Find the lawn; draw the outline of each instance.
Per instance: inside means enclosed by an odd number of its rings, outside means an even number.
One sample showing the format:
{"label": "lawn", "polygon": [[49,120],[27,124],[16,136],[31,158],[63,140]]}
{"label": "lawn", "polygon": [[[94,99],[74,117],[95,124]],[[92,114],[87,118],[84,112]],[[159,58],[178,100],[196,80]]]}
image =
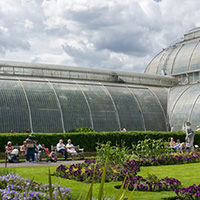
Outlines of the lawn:
{"label": "lawn", "polygon": [[[144,167],[140,167],[141,171],[137,174],[146,177],[148,173],[157,175],[157,176],[162,178],[167,176],[179,179],[185,187],[189,186],[193,184],[200,184],[200,172],[199,167],[200,169],[200,163],[192,163],[194,164],[174,165],[158,166]],[[24,177],[34,178],[35,181],[39,183],[48,183],[48,167],[28,167],[24,168],[16,168],[14,169],[16,173]],[[86,193],[88,190],[90,185],[84,183],[78,182],[71,180],[63,179],[56,177],[52,177],[52,183],[58,183],[64,186],[72,188],[73,195],[74,197],[78,196],[81,192]],[[145,199],[143,200],[156,199],[160,199],[176,196],[174,192],[138,192],[138,191],[134,193],[133,198],[134,200],[138,200]],[[112,197],[116,194],[118,190],[113,187],[118,184],[119,186],[120,182],[115,182],[111,183],[105,183],[105,190],[108,197]],[[94,196],[97,197],[99,186],[99,184],[95,184],[94,189]],[[50,167],[51,172],[55,171],[56,167]],[[127,195],[131,193],[129,191]]]}

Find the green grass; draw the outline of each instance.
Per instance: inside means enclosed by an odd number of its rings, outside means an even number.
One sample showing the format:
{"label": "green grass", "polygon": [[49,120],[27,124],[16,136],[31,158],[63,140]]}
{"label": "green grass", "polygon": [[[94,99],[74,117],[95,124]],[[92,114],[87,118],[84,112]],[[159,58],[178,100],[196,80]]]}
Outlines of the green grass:
{"label": "green grass", "polygon": [[[137,174],[146,177],[149,173],[154,174],[161,178],[166,176],[175,178],[179,179],[184,187],[189,186],[193,184],[200,184],[200,172],[199,167],[200,169],[200,163],[193,163],[195,164],[174,165],[147,167],[141,167],[141,171]],[[16,168],[14,169],[16,173],[24,177],[29,177],[31,180],[34,176],[34,181],[41,183],[48,183],[48,167],[28,167],[24,168]],[[56,177],[52,177],[52,183],[58,183],[63,186],[70,187],[72,190],[73,196],[76,197],[82,192],[86,195],[89,189],[90,184],[87,184],[71,180],[63,179]],[[151,199],[152,200],[160,200],[164,198],[172,197],[176,196],[174,192],[143,192],[135,191],[133,197],[134,200],[140,200],[142,199],[147,200]],[[105,189],[107,197],[111,197],[115,196],[118,190],[113,187],[122,183],[120,182],[114,182],[105,184]],[[94,184],[94,196],[97,197],[99,188],[99,184]],[[55,171],[56,167],[51,166],[50,169],[52,174]],[[127,196],[131,193],[128,191]]]}

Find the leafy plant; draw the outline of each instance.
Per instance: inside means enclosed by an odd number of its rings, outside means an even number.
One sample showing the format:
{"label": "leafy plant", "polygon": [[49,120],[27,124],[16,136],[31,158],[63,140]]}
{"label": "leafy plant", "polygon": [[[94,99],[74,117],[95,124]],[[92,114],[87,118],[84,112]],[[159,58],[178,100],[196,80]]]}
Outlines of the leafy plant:
{"label": "leafy plant", "polygon": [[160,155],[169,153],[169,147],[168,143],[167,143],[162,139],[154,140],[156,139],[146,138],[147,139],[138,141],[136,145],[132,145],[132,149],[134,150],[135,154],[139,155],[141,157],[151,157]]}
{"label": "leafy plant", "polygon": [[119,146],[111,146],[111,142],[109,141],[105,144],[99,144],[98,142],[98,146],[96,148],[98,161],[101,163],[105,163],[105,160],[108,159],[108,162],[114,165],[117,165],[122,164],[128,161],[129,157],[129,152],[128,148],[123,146],[123,147],[120,148]]}

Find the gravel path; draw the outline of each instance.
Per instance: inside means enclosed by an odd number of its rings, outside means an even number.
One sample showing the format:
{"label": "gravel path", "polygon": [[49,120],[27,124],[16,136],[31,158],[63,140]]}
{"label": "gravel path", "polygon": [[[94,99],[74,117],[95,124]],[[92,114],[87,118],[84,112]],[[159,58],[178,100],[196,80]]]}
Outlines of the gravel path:
{"label": "gravel path", "polygon": [[[74,161],[57,161],[56,163],[52,162],[45,162],[45,161],[33,163],[32,162],[28,163],[23,162],[15,163],[7,163],[7,167],[31,167],[46,166],[59,166],[61,164],[66,165],[70,165],[78,163],[81,163],[85,161],[83,160],[76,160]],[[5,168],[6,166],[6,164],[4,163],[0,163],[0,168]]]}

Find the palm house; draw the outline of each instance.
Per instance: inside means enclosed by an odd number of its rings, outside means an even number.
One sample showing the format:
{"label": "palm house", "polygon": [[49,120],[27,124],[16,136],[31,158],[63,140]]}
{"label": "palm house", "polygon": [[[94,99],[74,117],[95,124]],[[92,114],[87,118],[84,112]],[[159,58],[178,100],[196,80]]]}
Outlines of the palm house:
{"label": "palm house", "polygon": [[170,124],[174,125],[175,129],[180,129],[184,121],[189,120],[194,127],[200,123],[200,86],[199,82],[200,78],[200,29],[194,29],[184,35],[184,38],[178,41],[161,52],[153,59],[147,67],[144,74],[125,72],[81,68],[66,66],[59,66],[55,65],[12,62],[0,62],[0,132],[18,131],[20,132],[29,129],[33,132],[67,132],[73,129],[84,127],[90,127],[98,131],[115,131],[124,126],[127,130],[162,131],[168,131]]}

